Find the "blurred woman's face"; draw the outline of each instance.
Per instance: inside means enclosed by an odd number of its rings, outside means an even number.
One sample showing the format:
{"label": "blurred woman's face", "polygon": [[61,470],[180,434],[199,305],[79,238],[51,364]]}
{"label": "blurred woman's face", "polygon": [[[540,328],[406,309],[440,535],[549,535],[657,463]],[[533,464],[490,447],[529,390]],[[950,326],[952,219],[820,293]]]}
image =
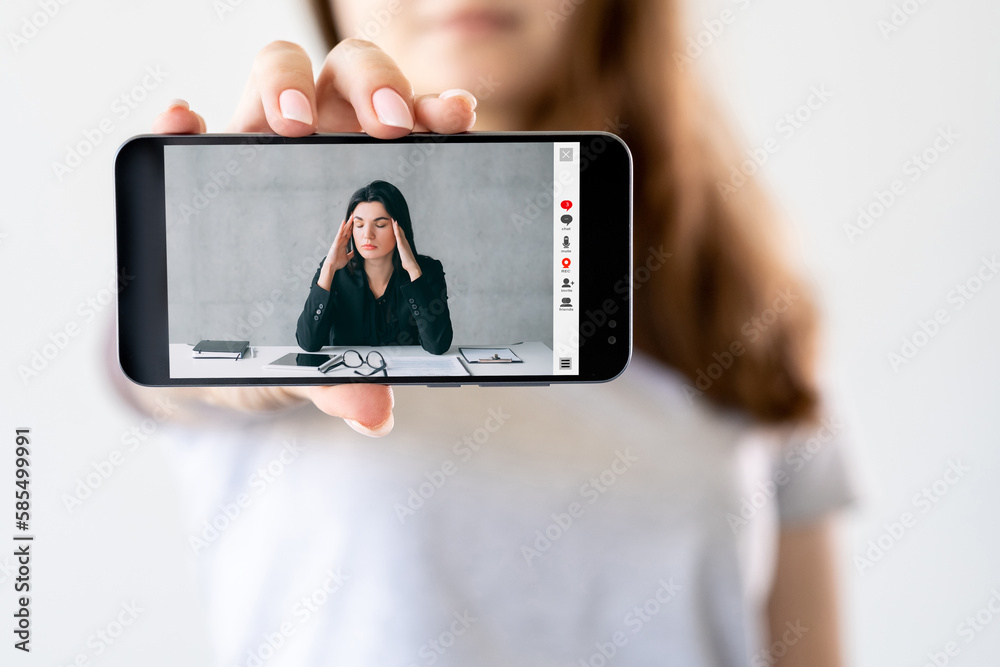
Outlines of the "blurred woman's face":
{"label": "blurred woman's face", "polygon": [[572,0],[330,0],[339,35],[372,41],[389,54],[412,83],[416,94],[439,93],[452,88],[465,88],[489,107],[515,105],[546,87],[562,53],[563,42],[577,6]]}
{"label": "blurred woman's face", "polygon": [[352,213],[353,238],[356,251],[366,260],[375,260],[391,254],[396,245],[396,241],[391,217],[380,202],[362,202],[357,205]]}

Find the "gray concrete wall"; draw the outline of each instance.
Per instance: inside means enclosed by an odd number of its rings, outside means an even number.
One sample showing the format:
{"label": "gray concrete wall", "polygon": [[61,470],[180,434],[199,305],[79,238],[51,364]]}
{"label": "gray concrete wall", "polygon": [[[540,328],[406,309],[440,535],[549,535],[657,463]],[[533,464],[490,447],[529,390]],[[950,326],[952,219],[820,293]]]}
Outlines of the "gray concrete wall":
{"label": "gray concrete wall", "polygon": [[[552,347],[552,227],[546,211],[532,220],[529,202],[551,190],[553,152],[550,144],[491,144],[487,153],[482,145],[427,145],[312,146],[304,145],[169,147],[165,150],[169,331],[170,343],[194,343],[202,339],[248,339],[255,345],[295,345],[295,325],[319,261],[326,255],[353,191],[374,179],[388,180],[400,189],[409,204],[417,250],[444,263],[456,344],[504,344],[539,340]],[[519,227],[512,222],[516,214],[533,222]]]}

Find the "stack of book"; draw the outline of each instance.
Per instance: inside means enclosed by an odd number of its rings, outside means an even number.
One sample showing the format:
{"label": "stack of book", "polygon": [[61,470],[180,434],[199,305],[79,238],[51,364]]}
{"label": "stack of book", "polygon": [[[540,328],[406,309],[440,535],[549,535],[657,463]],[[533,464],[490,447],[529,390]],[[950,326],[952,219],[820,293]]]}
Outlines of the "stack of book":
{"label": "stack of book", "polygon": [[241,359],[249,348],[249,341],[233,341],[203,340],[193,347],[193,357],[197,359]]}

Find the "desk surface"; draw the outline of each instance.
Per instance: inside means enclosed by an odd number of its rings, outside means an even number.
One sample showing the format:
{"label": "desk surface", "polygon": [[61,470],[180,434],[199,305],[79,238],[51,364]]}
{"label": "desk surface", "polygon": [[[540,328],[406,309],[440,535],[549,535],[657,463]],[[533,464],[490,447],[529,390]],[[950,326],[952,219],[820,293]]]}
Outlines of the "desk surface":
{"label": "desk surface", "polygon": [[[353,370],[340,367],[326,374],[321,373],[317,370],[275,370],[264,367],[288,353],[305,353],[298,346],[258,346],[254,348],[255,356],[235,360],[229,359],[196,359],[192,357],[192,344],[169,344],[169,375],[173,378],[259,378],[268,379],[291,378],[296,379],[350,377],[354,376]],[[472,376],[553,375],[553,351],[542,342],[525,342],[514,345],[488,347],[508,347],[521,359],[523,363],[467,363],[460,361]],[[371,349],[378,349],[386,359],[389,377],[406,377],[407,373],[393,370],[393,358],[428,359],[460,358],[459,347],[481,347],[485,346],[455,345],[442,355],[432,355],[419,346],[396,346],[389,348],[373,348],[364,346],[340,347],[322,347],[317,354],[337,354],[349,349],[354,349],[364,355]],[[357,370],[368,371],[369,367],[363,366]],[[372,377],[383,377],[381,373]]]}

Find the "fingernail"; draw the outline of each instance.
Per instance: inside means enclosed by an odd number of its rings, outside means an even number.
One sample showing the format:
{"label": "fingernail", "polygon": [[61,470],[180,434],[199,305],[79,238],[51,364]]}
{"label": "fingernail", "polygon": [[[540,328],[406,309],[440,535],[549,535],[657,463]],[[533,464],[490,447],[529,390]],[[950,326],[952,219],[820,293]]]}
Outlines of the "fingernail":
{"label": "fingernail", "polygon": [[170,101],[167,106],[167,112],[175,108],[181,108],[185,110],[190,110],[190,107],[187,101],[179,98],[175,98]]}
{"label": "fingernail", "polygon": [[279,109],[283,118],[300,122],[307,124],[312,124],[313,120],[312,108],[310,102],[302,92],[294,89],[287,89],[280,94],[279,99]]}
{"label": "fingernail", "polygon": [[392,429],[394,424],[394,420],[391,412],[389,418],[382,425],[375,429],[369,428],[354,420],[344,418],[345,423],[357,432],[363,435],[371,437],[382,437],[388,434]]}
{"label": "fingernail", "polygon": [[406,103],[398,93],[390,88],[383,88],[373,92],[372,102],[378,118],[383,124],[401,128],[412,129],[414,124],[412,116]]}
{"label": "fingernail", "polygon": [[462,97],[468,102],[472,110],[476,109],[478,103],[476,97],[471,93],[463,89],[450,89],[440,94],[438,99],[447,99],[453,97]]}

